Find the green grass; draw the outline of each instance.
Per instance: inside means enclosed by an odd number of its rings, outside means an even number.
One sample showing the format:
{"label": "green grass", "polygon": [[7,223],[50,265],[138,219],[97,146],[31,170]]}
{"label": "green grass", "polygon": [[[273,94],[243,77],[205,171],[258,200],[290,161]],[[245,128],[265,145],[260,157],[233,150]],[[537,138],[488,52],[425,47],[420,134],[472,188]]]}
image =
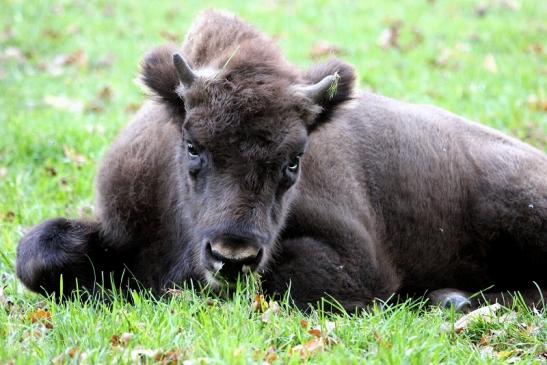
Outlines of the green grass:
{"label": "green grass", "polygon": [[[255,290],[240,290],[232,301],[221,301],[186,291],[168,300],[158,302],[137,294],[133,305],[114,297],[112,304],[71,302],[59,305],[25,291],[14,277],[15,248],[25,229],[45,219],[57,216],[79,217],[92,214],[92,194],[95,166],[113,138],[145,97],[134,83],[140,58],[146,50],[169,39],[180,41],[195,14],[206,6],[231,10],[277,39],[289,60],[304,68],[314,62],[309,55],[321,42],[339,47],[341,57],[358,68],[360,87],[409,101],[435,104],[520,138],[543,150],[547,150],[546,33],[547,2],[539,0],[432,1],[397,0],[380,2],[364,1],[277,1],[253,2],[223,1],[207,4],[199,1],[151,2],[118,1],[113,5],[106,1],[2,1],[0,16],[0,288],[0,363],[78,362],[78,355],[65,355],[72,349],[83,354],[89,363],[132,362],[131,355],[136,348],[162,351],[155,359],[166,362],[169,354],[180,361],[203,358],[215,363],[261,363],[274,350],[280,364],[301,362],[297,346],[314,339],[307,331],[314,326],[336,325],[324,350],[313,354],[307,361],[331,363],[451,363],[546,362],[547,316],[518,306],[514,316],[503,310],[493,323],[478,322],[458,335],[448,328],[460,315],[411,303],[355,316],[328,316],[319,311],[305,315],[285,305],[265,323],[261,313],[251,311]],[[383,48],[377,43],[382,32],[400,21],[399,48]],[[60,95],[81,103],[81,111],[52,106]],[[133,334],[126,346],[112,347],[112,335]],[[42,306],[49,310],[51,321],[31,323]],[[485,4],[485,16],[479,16],[480,4]],[[309,322],[308,328],[302,328],[300,320]]]}

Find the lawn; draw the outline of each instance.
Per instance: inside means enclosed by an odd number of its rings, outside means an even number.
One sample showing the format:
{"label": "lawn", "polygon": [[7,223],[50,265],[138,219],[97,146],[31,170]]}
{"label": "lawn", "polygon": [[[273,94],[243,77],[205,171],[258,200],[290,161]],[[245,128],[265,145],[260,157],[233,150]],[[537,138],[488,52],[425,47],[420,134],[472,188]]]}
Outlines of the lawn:
{"label": "lawn", "polygon": [[435,104],[515,136],[543,150],[547,150],[547,23],[547,2],[540,0],[425,1],[421,0],[361,1],[220,1],[208,4],[202,1],[155,2],[151,1],[28,1],[2,0],[0,15],[0,362],[17,364],[81,362],[102,363],[184,362],[188,364],[247,363],[429,363],[545,363],[547,359],[547,314],[517,306],[476,321],[458,331],[453,325],[462,315],[412,302],[356,315],[329,315],[317,310],[302,314],[284,303],[268,303],[257,299],[255,286],[244,287],[229,302],[187,290],[174,293],[170,299],[157,301],[135,292],[132,305],[112,294],[111,301],[57,304],[26,291],[14,276],[15,248],[25,229],[45,219],[58,216],[81,217],[93,215],[93,180],[97,163],[111,141],[145,97],[135,82],[140,58],[150,47],[167,42],[180,42],[194,15],[206,7],[229,9],[276,38],[289,60],[304,68],[332,53],[357,67],[360,87],[407,101]]}

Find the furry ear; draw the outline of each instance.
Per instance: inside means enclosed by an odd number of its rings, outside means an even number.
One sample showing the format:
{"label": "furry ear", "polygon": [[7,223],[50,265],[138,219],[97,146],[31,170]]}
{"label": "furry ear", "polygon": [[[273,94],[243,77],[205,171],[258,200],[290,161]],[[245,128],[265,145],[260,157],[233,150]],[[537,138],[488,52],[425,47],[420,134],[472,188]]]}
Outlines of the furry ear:
{"label": "furry ear", "polygon": [[356,76],[353,67],[337,59],[332,59],[323,63],[312,66],[304,75],[304,79],[308,81],[310,85],[317,84],[322,84],[332,79],[327,76],[333,76],[332,80],[322,93],[316,96],[315,100],[322,109],[309,128],[310,131],[316,128],[328,120],[338,105],[351,99]]}
{"label": "furry ear", "polygon": [[161,46],[150,51],[143,59],[141,63],[140,79],[145,87],[149,89],[153,97],[170,108],[175,112],[185,114],[184,102],[177,92],[180,82],[176,67],[173,60],[173,56],[177,51],[176,46]]}

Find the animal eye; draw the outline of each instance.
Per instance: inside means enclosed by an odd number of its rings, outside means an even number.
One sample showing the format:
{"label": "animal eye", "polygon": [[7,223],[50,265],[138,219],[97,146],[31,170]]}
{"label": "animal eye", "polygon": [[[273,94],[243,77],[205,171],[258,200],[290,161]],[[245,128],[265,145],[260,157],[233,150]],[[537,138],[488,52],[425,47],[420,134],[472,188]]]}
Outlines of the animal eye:
{"label": "animal eye", "polygon": [[287,166],[287,170],[288,170],[293,173],[297,171],[299,166],[300,160],[301,155],[297,155],[291,160]]}
{"label": "animal eye", "polygon": [[198,157],[198,152],[194,145],[192,143],[188,142],[187,144],[187,148],[189,156],[192,158]]}

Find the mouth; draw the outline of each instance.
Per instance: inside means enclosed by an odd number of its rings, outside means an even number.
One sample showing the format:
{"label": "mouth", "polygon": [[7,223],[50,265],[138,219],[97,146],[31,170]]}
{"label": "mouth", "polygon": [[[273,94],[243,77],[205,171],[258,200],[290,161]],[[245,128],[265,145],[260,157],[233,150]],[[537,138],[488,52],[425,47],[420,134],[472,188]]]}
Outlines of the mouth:
{"label": "mouth", "polygon": [[210,267],[205,269],[204,274],[205,281],[213,290],[217,291],[223,288],[234,288],[238,280],[246,276],[260,273],[262,271],[257,267],[253,267],[254,265],[226,263],[220,261],[216,261],[209,265]]}

